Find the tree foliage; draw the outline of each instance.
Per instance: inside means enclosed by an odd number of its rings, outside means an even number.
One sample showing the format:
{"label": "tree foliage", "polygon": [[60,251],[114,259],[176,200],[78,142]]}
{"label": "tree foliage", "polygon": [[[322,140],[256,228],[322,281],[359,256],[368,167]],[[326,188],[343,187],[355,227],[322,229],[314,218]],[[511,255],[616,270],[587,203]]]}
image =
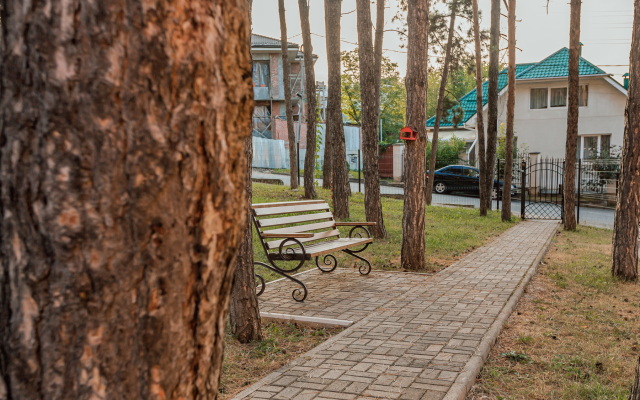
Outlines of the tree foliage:
{"label": "tree foliage", "polygon": [[[381,70],[380,109],[380,117],[382,121],[382,143],[395,143],[398,138],[398,132],[404,126],[406,102],[406,91],[403,79],[399,75],[398,64],[383,56]],[[361,114],[360,73],[358,53],[355,49],[351,51],[344,51],[341,56],[342,66],[341,84],[342,88],[342,111],[349,121],[360,125],[362,121]]]}

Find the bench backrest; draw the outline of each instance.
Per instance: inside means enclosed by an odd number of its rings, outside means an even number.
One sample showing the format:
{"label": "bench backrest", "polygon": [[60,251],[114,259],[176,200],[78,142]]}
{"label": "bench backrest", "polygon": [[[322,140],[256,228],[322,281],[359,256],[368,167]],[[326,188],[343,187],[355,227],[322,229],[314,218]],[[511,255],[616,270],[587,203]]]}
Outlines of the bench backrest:
{"label": "bench backrest", "polygon": [[[252,204],[252,214],[254,223],[259,233],[281,234],[300,233],[314,233],[312,237],[295,239],[302,243],[337,239],[339,235],[333,216],[327,203],[323,200],[308,200],[287,202]],[[277,249],[285,239],[275,239],[271,240],[265,238],[261,239],[266,251]],[[290,241],[287,245],[294,244]]]}

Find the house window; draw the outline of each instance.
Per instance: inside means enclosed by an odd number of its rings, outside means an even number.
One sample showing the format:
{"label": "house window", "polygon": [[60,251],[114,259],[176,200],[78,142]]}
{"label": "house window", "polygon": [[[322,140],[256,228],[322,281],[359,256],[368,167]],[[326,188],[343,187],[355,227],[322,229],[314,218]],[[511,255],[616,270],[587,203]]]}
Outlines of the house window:
{"label": "house window", "polygon": [[581,85],[579,89],[579,106],[582,107],[586,107],[588,104],[588,85]]}
{"label": "house window", "polygon": [[550,88],[550,107],[566,107],[567,103],[567,88]]}
{"label": "house window", "polygon": [[548,91],[545,87],[541,89],[531,89],[530,100],[530,109],[543,109],[547,108],[548,98],[547,100]]}
{"label": "house window", "polygon": [[269,75],[269,62],[253,62],[253,77],[254,87],[268,87],[270,82]]}
{"label": "house window", "polygon": [[585,159],[606,158],[610,156],[611,139],[611,135],[607,134],[608,135],[587,135],[578,137],[577,156],[580,159]]}

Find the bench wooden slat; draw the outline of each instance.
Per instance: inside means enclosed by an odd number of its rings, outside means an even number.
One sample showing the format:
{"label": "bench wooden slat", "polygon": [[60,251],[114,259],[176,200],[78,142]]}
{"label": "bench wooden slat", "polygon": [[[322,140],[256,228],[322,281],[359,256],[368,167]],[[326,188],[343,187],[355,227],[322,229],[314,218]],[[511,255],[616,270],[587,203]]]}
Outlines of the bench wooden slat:
{"label": "bench wooden slat", "polygon": [[[328,241],[307,245],[305,247],[305,253],[306,259],[346,249],[352,247],[358,247],[365,244],[374,242],[372,238],[339,238],[339,239]],[[302,253],[298,247],[291,247],[295,252],[294,258],[298,259],[302,258]],[[279,253],[270,253],[268,258],[275,259],[280,259]]]}
{"label": "bench wooden slat", "polygon": [[260,203],[252,204],[251,207],[255,209],[260,208],[267,208],[285,206],[293,206],[311,204],[321,204],[326,202],[323,200],[304,200],[302,201],[281,202],[267,203]]}
{"label": "bench wooden slat", "polygon": [[260,217],[262,216],[266,216],[284,214],[305,212],[316,211],[328,211],[330,206],[326,203],[322,203],[320,204],[314,204],[294,206],[272,207],[262,208],[258,208],[253,210],[256,216]]}
{"label": "bench wooden slat", "polygon": [[287,217],[283,217],[266,219],[260,219],[257,221],[260,227],[269,227],[296,223],[305,222],[333,219],[333,216],[331,212],[327,212],[323,213],[316,213],[303,215],[299,215]]}
{"label": "bench wooden slat", "polygon": [[374,226],[378,223],[374,222],[336,222],[336,226]]}
{"label": "bench wooden slat", "polygon": [[268,233],[264,233],[260,235],[263,238],[309,238],[313,236],[313,234],[311,233],[294,233],[286,234]]}
{"label": "bench wooden slat", "polygon": [[301,225],[290,227],[274,229],[266,231],[263,231],[263,234],[290,234],[310,231],[329,228],[334,228],[336,222],[332,221],[327,221],[329,222],[325,222],[303,225]]}
{"label": "bench wooden slat", "polygon": [[[334,230],[322,232],[315,234],[310,238],[298,239],[298,241],[302,243],[316,240],[339,236],[340,232],[336,229]],[[279,240],[271,241],[266,243],[268,249],[278,248],[282,242],[283,242],[287,239]],[[292,243],[290,242],[293,246],[294,242]]]}

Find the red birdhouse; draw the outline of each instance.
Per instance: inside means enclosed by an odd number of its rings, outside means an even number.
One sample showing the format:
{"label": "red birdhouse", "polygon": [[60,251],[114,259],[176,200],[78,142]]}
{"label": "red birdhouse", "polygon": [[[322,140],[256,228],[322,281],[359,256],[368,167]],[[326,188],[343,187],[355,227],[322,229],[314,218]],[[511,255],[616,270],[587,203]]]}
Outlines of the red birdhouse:
{"label": "red birdhouse", "polygon": [[417,131],[408,126],[406,126],[400,130],[400,139],[407,140],[416,140],[417,138]]}

